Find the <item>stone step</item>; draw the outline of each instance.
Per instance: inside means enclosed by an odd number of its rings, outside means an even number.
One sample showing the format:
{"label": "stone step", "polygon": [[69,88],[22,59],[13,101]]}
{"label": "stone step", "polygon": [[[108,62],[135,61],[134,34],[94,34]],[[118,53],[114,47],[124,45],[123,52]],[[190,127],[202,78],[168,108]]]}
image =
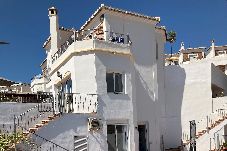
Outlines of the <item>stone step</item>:
{"label": "stone step", "polygon": [[50,120],[42,120],[41,122],[42,124],[46,124],[49,123]]}
{"label": "stone step", "polygon": [[31,133],[35,133],[38,129],[39,128],[36,128],[32,127],[34,128],[29,128],[29,132]]}
{"label": "stone step", "polygon": [[52,115],[55,117],[60,117],[61,114],[59,113]]}
{"label": "stone step", "polygon": [[36,126],[34,127],[39,128],[41,127],[45,124],[36,124]]}
{"label": "stone step", "polygon": [[49,121],[50,120],[53,120],[57,117],[53,116],[48,116]]}
{"label": "stone step", "polygon": [[27,131],[23,132],[23,136],[25,136],[25,137],[29,135],[29,133],[30,132]]}

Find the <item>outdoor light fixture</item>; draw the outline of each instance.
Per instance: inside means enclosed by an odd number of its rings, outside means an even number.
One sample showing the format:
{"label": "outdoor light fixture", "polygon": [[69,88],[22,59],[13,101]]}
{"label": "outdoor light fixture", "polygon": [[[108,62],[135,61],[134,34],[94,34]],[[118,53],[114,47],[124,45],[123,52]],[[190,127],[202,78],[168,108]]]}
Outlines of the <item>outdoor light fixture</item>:
{"label": "outdoor light fixture", "polygon": [[57,77],[61,78],[62,80],[62,73],[61,75],[59,71],[57,71]]}
{"label": "outdoor light fixture", "polygon": [[100,120],[96,118],[91,117],[89,118],[88,119],[88,123],[89,131],[93,131],[91,130],[95,131],[99,131],[97,130],[101,129],[102,125]]}

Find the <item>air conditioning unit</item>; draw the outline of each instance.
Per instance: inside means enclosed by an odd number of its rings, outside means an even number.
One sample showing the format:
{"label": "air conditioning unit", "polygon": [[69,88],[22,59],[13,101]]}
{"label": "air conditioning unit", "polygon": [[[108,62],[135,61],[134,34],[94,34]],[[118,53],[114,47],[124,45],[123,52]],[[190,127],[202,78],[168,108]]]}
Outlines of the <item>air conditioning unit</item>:
{"label": "air conditioning unit", "polygon": [[91,118],[88,118],[88,130],[91,131],[97,131],[101,129],[102,125],[101,120],[98,119],[93,117],[89,117]]}

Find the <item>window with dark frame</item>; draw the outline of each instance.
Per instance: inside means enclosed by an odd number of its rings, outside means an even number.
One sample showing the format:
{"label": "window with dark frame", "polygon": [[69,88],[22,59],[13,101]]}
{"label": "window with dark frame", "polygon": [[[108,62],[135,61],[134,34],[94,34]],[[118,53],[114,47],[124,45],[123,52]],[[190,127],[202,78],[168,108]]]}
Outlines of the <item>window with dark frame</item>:
{"label": "window with dark frame", "polygon": [[158,43],[156,41],[156,60],[158,60],[158,56],[159,54],[158,53],[158,48],[159,50],[158,45]]}
{"label": "window with dark frame", "polygon": [[122,93],[123,91],[123,81],[122,74],[120,73],[116,73],[112,72],[114,73],[106,73],[107,90],[107,93],[112,93],[110,92],[115,93]]}

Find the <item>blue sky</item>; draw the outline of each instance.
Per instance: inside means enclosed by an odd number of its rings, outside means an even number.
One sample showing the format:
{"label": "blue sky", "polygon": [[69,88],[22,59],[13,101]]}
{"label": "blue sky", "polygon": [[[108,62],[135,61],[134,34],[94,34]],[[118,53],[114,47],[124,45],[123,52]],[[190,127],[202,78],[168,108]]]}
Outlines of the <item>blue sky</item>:
{"label": "blue sky", "polygon": [[[178,51],[181,40],[185,42],[185,46],[197,47],[202,46],[210,46],[210,40],[215,39],[217,45],[227,45],[227,0],[41,0],[37,1],[25,0],[0,0],[0,40],[4,40],[10,42],[10,45],[0,45],[0,76],[15,81],[30,82],[30,80],[35,74],[39,74],[41,70],[39,66],[45,57],[45,53],[42,47],[43,43],[49,35],[49,29],[48,8],[54,6],[58,8],[59,12],[59,20],[60,26],[79,29],[83,24],[99,6],[103,3],[110,6],[132,11],[152,16],[161,16],[161,25],[165,25],[168,30],[175,30],[177,33],[177,41],[174,45],[174,49]],[[166,51],[169,52],[170,48],[169,44],[166,44]]]}

